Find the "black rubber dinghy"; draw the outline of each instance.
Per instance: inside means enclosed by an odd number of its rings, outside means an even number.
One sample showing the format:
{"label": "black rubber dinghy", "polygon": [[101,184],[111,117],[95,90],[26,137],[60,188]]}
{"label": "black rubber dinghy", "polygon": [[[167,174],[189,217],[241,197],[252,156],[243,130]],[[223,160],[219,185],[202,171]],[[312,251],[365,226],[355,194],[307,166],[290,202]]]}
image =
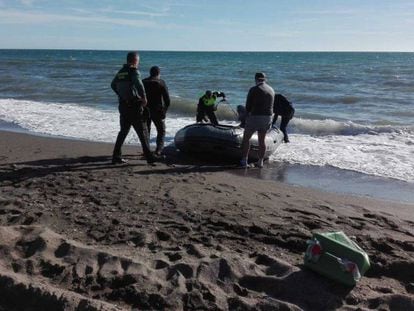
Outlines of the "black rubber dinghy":
{"label": "black rubber dinghy", "polygon": [[[182,152],[187,153],[209,155],[215,155],[217,159],[241,159],[241,147],[243,135],[243,129],[237,126],[223,125],[219,125],[215,126],[208,123],[196,123],[185,127],[179,130],[175,136],[175,146]],[[268,132],[266,136],[266,149],[265,158],[269,158],[276,150],[283,140],[283,134],[279,129],[272,127]],[[258,159],[258,139],[257,134],[254,134],[250,142],[251,146],[249,155],[249,159],[254,161]]]}

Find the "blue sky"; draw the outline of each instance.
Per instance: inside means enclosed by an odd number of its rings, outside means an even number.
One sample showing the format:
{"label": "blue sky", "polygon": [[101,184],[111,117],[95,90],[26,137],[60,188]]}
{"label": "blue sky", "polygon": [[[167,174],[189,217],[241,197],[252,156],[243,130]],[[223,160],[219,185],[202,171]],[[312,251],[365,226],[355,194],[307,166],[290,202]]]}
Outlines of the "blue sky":
{"label": "blue sky", "polygon": [[102,0],[82,1],[78,0],[0,0],[0,48],[50,48],[142,50],[210,50],[265,51],[414,51],[414,1],[410,0],[263,0],[258,1],[226,0],[120,0],[116,1]]}

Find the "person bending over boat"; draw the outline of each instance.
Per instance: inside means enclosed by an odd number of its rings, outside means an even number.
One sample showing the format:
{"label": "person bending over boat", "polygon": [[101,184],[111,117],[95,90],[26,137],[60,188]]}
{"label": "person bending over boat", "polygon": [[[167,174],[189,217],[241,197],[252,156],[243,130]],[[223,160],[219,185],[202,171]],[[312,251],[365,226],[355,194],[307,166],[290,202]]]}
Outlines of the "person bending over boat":
{"label": "person bending over boat", "polygon": [[200,98],[198,103],[197,110],[196,122],[204,122],[206,115],[210,121],[213,125],[218,125],[218,121],[216,115],[215,116],[216,105],[216,101],[218,97],[222,97],[224,100],[225,96],[226,95],[222,92],[213,92],[209,90],[207,90],[204,95]]}
{"label": "person bending over boat", "polygon": [[242,144],[242,158],[239,164],[243,167],[248,167],[248,157],[250,146],[250,139],[255,132],[258,132],[259,152],[259,159],[256,165],[261,168],[263,165],[264,157],[266,149],[265,140],[267,131],[269,130],[272,124],[272,120],[274,100],[275,93],[272,87],[266,83],[266,77],[264,73],[255,73],[255,81],[256,85],[250,89],[248,93],[245,107],[248,115],[247,115],[245,127]]}
{"label": "person bending over boat", "polygon": [[275,127],[279,114],[281,117],[280,130],[283,132],[284,136],[284,142],[288,144],[289,140],[287,130],[287,126],[290,120],[293,118],[295,111],[294,107],[293,107],[291,102],[287,100],[284,96],[280,94],[276,94],[274,100],[274,108],[273,106],[274,115],[272,123]]}
{"label": "person bending over boat", "polygon": [[155,154],[160,155],[163,149],[166,129],[165,124],[166,113],[170,105],[170,99],[168,89],[164,80],[160,79],[160,69],[157,65],[150,68],[150,77],[143,79],[143,83],[145,88],[148,103],[148,107],[150,111],[150,116],[147,121],[148,129],[148,135],[150,135],[151,123],[153,122],[155,126],[157,131],[156,146]]}

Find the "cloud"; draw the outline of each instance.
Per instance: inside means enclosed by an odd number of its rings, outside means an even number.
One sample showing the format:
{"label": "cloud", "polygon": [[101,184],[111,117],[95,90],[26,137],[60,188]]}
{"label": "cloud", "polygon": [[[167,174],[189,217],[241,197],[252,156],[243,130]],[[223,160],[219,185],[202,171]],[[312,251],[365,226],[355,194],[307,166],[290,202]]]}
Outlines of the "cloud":
{"label": "cloud", "polygon": [[150,20],[115,18],[110,17],[93,15],[94,16],[86,15],[81,15],[83,16],[75,15],[59,14],[38,12],[36,11],[25,12],[14,10],[2,10],[0,13],[0,24],[42,24],[60,22],[64,22],[105,24],[109,24],[126,26],[137,27],[159,27],[156,23]]}
{"label": "cloud", "polygon": [[347,15],[353,15],[357,13],[358,13],[358,11],[353,9],[323,9],[321,10],[314,10],[300,11],[301,14],[312,15],[323,15],[327,16],[340,15],[346,16]]}
{"label": "cloud", "polygon": [[120,10],[112,6],[108,6],[105,8],[101,8],[97,10],[101,12],[106,13],[128,15],[144,16],[149,17],[155,18],[153,17],[163,17],[170,16],[170,12],[172,7],[179,6],[180,3],[172,1],[169,1],[161,3],[157,2],[154,5],[152,2],[148,3],[137,2],[136,7],[141,9],[129,10]]}
{"label": "cloud", "polygon": [[[250,24],[246,22],[237,21],[224,19],[217,19],[213,20],[208,20],[206,21],[210,26],[219,27],[221,33],[225,33],[229,35],[246,36],[250,36],[273,39],[278,38],[290,38],[300,36],[301,32],[296,30],[292,30],[282,29],[273,25],[266,25]],[[248,26],[247,30],[245,26]]]}
{"label": "cloud", "polygon": [[145,11],[129,10],[130,11],[122,10],[115,10],[108,8],[104,8],[106,9],[100,9],[99,11],[103,13],[111,13],[115,14],[132,15],[142,16],[153,17],[165,17],[170,15],[165,11],[163,12],[149,12]]}
{"label": "cloud", "polygon": [[35,1],[36,0],[20,0],[19,2],[24,5],[27,6],[32,6]]}

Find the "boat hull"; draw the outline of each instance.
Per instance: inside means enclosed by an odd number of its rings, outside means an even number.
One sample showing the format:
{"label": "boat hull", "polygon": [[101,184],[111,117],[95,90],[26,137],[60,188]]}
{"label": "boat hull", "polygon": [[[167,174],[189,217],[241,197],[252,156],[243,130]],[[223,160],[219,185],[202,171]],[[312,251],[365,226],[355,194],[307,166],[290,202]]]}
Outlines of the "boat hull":
{"label": "boat hull", "polygon": [[[182,152],[186,153],[210,155],[214,155],[224,159],[241,159],[241,149],[243,134],[243,129],[239,127],[226,125],[221,125],[215,126],[211,124],[196,123],[185,127],[178,131],[175,136],[175,146]],[[268,132],[266,136],[266,147],[265,158],[269,158],[276,150],[283,140],[283,135],[279,129],[272,127]],[[258,160],[258,137],[255,133],[250,140],[251,145],[249,155],[250,160]]]}

